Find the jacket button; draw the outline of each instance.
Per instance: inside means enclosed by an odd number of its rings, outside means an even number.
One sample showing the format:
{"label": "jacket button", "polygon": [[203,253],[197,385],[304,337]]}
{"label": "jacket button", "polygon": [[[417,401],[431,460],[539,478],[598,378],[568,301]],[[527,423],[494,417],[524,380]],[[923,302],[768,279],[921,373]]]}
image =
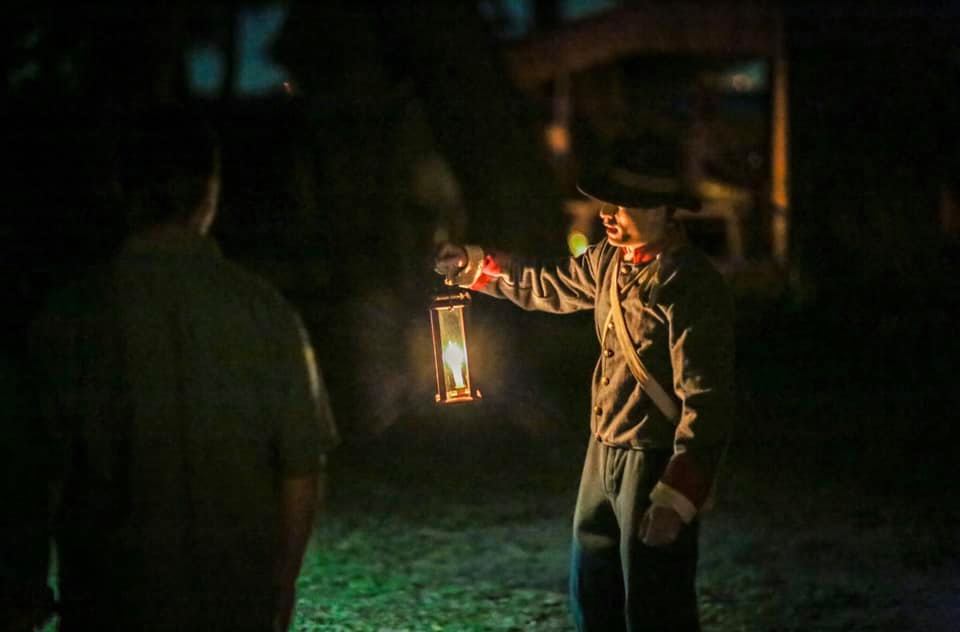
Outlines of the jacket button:
{"label": "jacket button", "polygon": [[601,379],[601,384],[605,386],[610,384],[610,380],[608,377],[604,376]]}
{"label": "jacket button", "polygon": [[607,327],[607,329],[611,330],[615,327],[614,326],[613,322],[608,322]]}
{"label": "jacket button", "polygon": [[602,415],[603,410],[602,409],[600,406],[595,406],[594,411],[595,415],[598,416]]}
{"label": "jacket button", "polygon": [[605,357],[611,357],[614,355],[614,351],[611,349],[605,349],[604,352],[603,351]]}

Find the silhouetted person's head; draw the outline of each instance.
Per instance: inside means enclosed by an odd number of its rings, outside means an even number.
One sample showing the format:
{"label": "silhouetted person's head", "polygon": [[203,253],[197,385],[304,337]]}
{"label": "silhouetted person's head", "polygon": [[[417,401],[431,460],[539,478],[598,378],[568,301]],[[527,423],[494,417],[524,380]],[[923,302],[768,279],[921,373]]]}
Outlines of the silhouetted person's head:
{"label": "silhouetted person's head", "polygon": [[165,226],[178,226],[204,234],[209,230],[216,213],[220,186],[219,147],[215,134],[198,115],[178,106],[163,106],[139,117],[122,145],[119,153],[118,178],[127,211],[128,228],[132,233]]}

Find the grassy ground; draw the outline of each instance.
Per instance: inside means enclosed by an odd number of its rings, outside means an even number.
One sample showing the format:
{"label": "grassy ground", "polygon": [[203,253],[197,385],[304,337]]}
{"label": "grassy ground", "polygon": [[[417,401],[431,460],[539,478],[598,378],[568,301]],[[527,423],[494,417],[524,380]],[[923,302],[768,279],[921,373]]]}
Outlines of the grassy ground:
{"label": "grassy ground", "polygon": [[[378,454],[382,477],[351,480],[343,494],[336,494],[320,524],[301,579],[297,630],[571,630],[565,595],[570,520],[581,451],[571,444],[524,458],[491,450],[462,461],[450,457],[436,463],[435,489],[421,466]],[[719,508],[704,519],[699,591],[704,628],[717,631],[802,630],[955,630],[960,617],[960,587],[955,534],[956,520],[937,515],[936,503],[914,504],[880,495],[864,499],[855,490],[838,486],[811,487],[803,474],[774,468],[764,471],[730,465]],[[502,480],[506,472],[518,475],[513,486]],[[424,456],[404,447],[412,461],[422,461]]]}
{"label": "grassy ground", "polygon": [[[928,394],[909,388],[887,388],[875,369],[857,360],[822,362],[818,351],[795,341],[789,350],[761,344],[741,354],[740,425],[728,459],[717,509],[703,519],[699,591],[703,628],[718,631],[948,631],[960,629],[960,514],[951,499],[949,439],[920,441],[912,430]],[[573,397],[570,419],[557,419],[554,432],[524,428],[482,411],[399,423],[374,443],[342,449],[331,464],[331,494],[302,574],[296,630],[572,630],[566,602],[569,527],[587,431],[578,425],[584,402]]]}
{"label": "grassy ground", "polygon": [[[719,632],[881,631],[954,632],[960,629],[960,509],[956,505],[954,446],[960,445],[960,434],[949,413],[956,409],[949,340],[887,325],[885,336],[818,338],[821,325],[807,317],[772,320],[760,313],[741,322],[738,424],[722,478],[717,509],[703,518],[698,588],[704,630]],[[554,318],[529,322],[530,341],[521,341],[515,355],[556,348],[558,355],[542,354],[537,365],[519,367],[517,375],[538,375],[544,382],[524,384],[505,407],[491,391],[485,404],[401,419],[375,440],[343,446],[331,458],[329,495],[301,575],[295,630],[400,631],[571,630],[566,591],[570,522],[586,440],[586,384],[595,347],[588,323]],[[569,344],[542,345],[552,338]],[[582,357],[569,351],[585,345]]]}

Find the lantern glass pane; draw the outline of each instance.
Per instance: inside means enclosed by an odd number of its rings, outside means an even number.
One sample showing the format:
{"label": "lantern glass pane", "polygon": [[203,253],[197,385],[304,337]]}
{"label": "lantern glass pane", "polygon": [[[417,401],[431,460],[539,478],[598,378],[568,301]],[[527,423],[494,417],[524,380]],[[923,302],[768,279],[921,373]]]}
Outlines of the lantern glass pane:
{"label": "lantern glass pane", "polygon": [[470,395],[470,380],[463,320],[463,306],[457,306],[438,310],[438,319],[443,367],[444,387],[446,391],[446,400]]}

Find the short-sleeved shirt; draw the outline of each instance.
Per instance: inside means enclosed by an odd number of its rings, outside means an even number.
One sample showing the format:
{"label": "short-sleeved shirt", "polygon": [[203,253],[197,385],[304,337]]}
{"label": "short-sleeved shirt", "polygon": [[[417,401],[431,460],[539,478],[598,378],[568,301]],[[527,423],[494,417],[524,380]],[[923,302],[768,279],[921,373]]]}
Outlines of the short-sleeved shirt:
{"label": "short-sleeved shirt", "polygon": [[214,241],[184,232],[153,240],[130,238],[114,261],[59,298],[38,327],[35,350],[49,389],[44,398],[64,451],[63,499],[58,519],[61,585],[65,607],[92,608],[115,618],[110,625],[136,626],[127,629],[231,629],[264,629],[269,625],[272,569],[276,554],[280,480],[317,472],[324,452],[336,445],[337,435],[324,385],[304,329],[296,313],[273,287],[222,257]]}

